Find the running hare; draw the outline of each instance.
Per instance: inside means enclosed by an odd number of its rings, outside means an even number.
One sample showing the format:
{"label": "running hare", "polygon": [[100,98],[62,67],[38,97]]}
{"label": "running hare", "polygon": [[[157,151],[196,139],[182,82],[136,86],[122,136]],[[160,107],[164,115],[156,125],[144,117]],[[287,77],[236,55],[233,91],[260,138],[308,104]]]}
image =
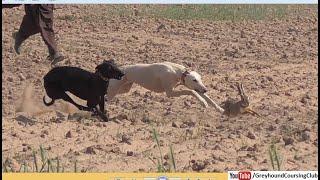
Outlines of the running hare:
{"label": "running hare", "polygon": [[224,112],[225,115],[233,117],[236,116],[240,114],[244,114],[248,113],[254,115],[256,115],[260,117],[261,116],[250,108],[249,97],[245,94],[243,86],[241,83],[237,83],[237,88],[241,99],[242,100],[238,101],[235,99],[230,98],[224,102],[223,102],[222,106],[225,111]]}

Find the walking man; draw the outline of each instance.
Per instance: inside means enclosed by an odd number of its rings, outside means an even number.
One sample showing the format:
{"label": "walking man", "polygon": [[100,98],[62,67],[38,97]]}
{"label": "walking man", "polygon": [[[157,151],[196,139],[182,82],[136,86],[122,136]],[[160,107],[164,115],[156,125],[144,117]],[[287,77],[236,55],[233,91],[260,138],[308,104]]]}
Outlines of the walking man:
{"label": "walking man", "polygon": [[14,48],[17,54],[20,54],[20,51],[22,43],[31,36],[35,34],[40,33],[44,41],[48,48],[49,54],[48,58],[51,62],[52,65],[56,64],[57,62],[62,61],[65,57],[58,51],[57,46],[55,39],[55,35],[53,29],[53,12],[54,4],[30,4],[28,5],[24,5],[25,9],[25,14],[24,16],[18,32],[13,33],[13,37],[15,40]]}

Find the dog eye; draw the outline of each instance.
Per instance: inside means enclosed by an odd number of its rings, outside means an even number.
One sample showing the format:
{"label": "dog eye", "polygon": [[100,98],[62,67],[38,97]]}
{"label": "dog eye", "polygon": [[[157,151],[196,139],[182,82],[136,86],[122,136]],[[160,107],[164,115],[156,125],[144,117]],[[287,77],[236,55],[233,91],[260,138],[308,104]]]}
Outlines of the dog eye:
{"label": "dog eye", "polygon": [[197,82],[197,80],[195,79],[192,81]]}

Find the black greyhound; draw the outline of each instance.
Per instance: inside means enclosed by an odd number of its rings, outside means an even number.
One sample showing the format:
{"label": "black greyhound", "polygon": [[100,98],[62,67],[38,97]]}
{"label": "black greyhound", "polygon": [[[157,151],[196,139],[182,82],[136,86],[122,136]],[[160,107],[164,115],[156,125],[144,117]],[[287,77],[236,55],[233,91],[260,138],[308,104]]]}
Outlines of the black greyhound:
{"label": "black greyhound", "polygon": [[[108,117],[106,116],[104,108],[106,89],[108,85],[110,79],[116,79],[120,80],[125,74],[115,65],[113,60],[109,60],[102,63],[95,68],[95,73],[89,72],[80,68],[64,66],[60,67],[56,67],[50,70],[44,77],[44,85],[47,95],[53,100],[50,102],[45,102],[45,96],[43,97],[43,101],[46,106],[50,106],[58,99],[62,99],[76,106],[80,110],[88,111],[96,113],[105,121],[108,121]],[[73,101],[71,97],[65,92],[67,91],[80,98],[87,101],[87,107],[80,105]],[[97,106],[99,104],[100,109],[98,111]]]}

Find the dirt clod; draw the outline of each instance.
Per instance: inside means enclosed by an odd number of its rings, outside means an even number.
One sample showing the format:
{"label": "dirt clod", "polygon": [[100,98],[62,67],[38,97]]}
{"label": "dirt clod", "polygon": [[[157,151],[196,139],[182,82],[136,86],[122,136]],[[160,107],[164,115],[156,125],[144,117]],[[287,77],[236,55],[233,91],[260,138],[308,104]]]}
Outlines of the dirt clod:
{"label": "dirt clod", "polygon": [[248,138],[251,139],[256,139],[256,135],[250,131],[249,131],[247,135]]}
{"label": "dirt clod", "polygon": [[284,140],[285,145],[292,145],[294,143],[294,139],[290,137],[283,137],[283,142]]}
{"label": "dirt clod", "polygon": [[68,131],[65,136],[67,138],[72,138],[72,134],[71,131]]}
{"label": "dirt clod", "polygon": [[116,148],[113,148],[109,151],[113,153],[119,154],[121,151],[119,147],[114,147]]}
{"label": "dirt clod", "polygon": [[131,140],[130,136],[129,136],[125,134],[124,133],[121,137],[121,138],[120,142],[123,143],[131,144]]}
{"label": "dirt clod", "polygon": [[134,152],[133,154],[133,151],[127,151],[127,156],[133,156]]}
{"label": "dirt clod", "polygon": [[178,126],[176,122],[172,122],[172,127],[173,127],[177,128]]}
{"label": "dirt clod", "polygon": [[310,139],[310,132],[308,131],[303,131],[301,134],[301,140],[304,141],[309,141]]}
{"label": "dirt clod", "polygon": [[193,171],[197,171],[198,172],[204,169],[205,169],[205,167],[209,164],[207,162],[203,161],[194,161],[194,163],[192,163],[191,167]]}
{"label": "dirt clod", "polygon": [[85,151],[86,154],[96,154],[96,152],[94,148],[95,147],[89,146],[91,147],[87,147]]}

